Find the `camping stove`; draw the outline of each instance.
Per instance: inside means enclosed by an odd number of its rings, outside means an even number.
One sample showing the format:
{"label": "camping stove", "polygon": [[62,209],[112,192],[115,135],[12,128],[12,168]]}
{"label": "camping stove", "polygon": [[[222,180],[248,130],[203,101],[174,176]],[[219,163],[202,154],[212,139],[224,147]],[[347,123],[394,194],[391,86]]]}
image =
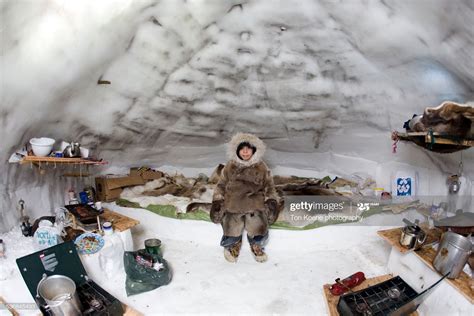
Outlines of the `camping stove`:
{"label": "camping stove", "polygon": [[82,315],[99,316],[108,316],[123,315],[123,308],[121,302],[111,295],[92,280],[88,276],[77,253],[74,243],[72,241],[63,243],[17,259],[17,264],[28,288],[36,303],[43,315],[53,315],[43,298],[38,295],[37,291],[37,287],[43,275],[63,275],[67,276],[73,280],[76,286],[76,291],[82,306]]}
{"label": "camping stove", "polygon": [[[90,280],[77,286],[76,291],[79,297],[82,307],[81,315],[86,316],[108,316],[123,315],[123,310],[120,302],[94,282]],[[55,316],[49,309],[44,299],[35,296],[35,301],[44,316]]]}
{"label": "camping stove", "polygon": [[121,310],[120,302],[92,281],[88,281],[78,286],[77,291],[80,300],[82,304],[83,310],[83,315],[89,315],[100,316],[113,315],[116,313],[111,313],[111,311],[119,309],[118,311],[122,311]]}
{"label": "camping stove", "polygon": [[341,297],[338,305],[341,315],[396,315],[400,313],[401,306],[403,309],[407,314],[416,310],[417,305],[404,306],[418,296],[418,293],[409,286],[404,280],[399,277],[395,277],[379,284],[377,284],[366,289],[353,293],[347,294]]}
{"label": "camping stove", "polygon": [[388,280],[359,291],[346,294],[340,297],[337,307],[338,312],[343,316],[364,316],[375,315],[379,316],[388,315],[392,316],[407,315],[415,311],[422,302],[427,296],[448,274],[447,274],[421,293],[418,293],[401,278],[397,276]]}

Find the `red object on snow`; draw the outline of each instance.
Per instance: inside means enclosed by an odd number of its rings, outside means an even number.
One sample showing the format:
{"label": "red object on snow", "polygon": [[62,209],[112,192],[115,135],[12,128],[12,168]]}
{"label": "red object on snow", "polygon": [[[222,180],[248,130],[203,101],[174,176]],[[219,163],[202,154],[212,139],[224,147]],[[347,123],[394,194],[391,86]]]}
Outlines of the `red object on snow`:
{"label": "red object on snow", "polygon": [[336,283],[332,284],[329,289],[331,293],[332,294],[336,296],[342,295],[343,294],[356,286],[360,284],[365,280],[366,280],[364,273],[359,271],[346,278],[342,280],[338,279],[335,279]]}

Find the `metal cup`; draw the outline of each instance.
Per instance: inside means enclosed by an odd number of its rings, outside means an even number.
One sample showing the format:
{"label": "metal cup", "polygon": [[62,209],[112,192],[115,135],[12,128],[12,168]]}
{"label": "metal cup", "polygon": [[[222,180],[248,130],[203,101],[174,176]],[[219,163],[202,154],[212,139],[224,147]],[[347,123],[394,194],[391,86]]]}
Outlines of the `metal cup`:
{"label": "metal cup", "polygon": [[153,239],[149,239],[145,240],[145,246],[146,252],[148,252],[150,254],[154,254],[162,256],[161,255],[161,248],[160,250],[161,244],[161,240],[154,238]]}

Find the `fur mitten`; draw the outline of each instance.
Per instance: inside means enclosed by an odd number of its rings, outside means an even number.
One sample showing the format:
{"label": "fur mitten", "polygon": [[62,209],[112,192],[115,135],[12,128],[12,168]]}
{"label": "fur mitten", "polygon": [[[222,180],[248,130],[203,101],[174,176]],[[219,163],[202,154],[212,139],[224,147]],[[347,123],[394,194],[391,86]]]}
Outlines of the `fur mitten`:
{"label": "fur mitten", "polygon": [[212,222],[217,223],[223,222],[222,221],[222,219],[224,215],[224,213],[222,209],[222,205],[223,205],[222,201],[213,201],[212,204],[210,212],[210,217]]}
{"label": "fur mitten", "polygon": [[266,210],[268,222],[269,225],[272,225],[277,219],[279,214],[277,201],[274,199],[270,199],[266,201],[265,202]]}

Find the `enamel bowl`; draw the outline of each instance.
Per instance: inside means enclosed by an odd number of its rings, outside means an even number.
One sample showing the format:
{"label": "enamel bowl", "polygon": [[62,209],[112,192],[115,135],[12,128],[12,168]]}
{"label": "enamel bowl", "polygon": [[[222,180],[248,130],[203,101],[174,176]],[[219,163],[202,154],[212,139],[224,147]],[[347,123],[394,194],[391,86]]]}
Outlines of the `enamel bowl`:
{"label": "enamel bowl", "polygon": [[42,137],[40,138],[31,138],[30,142],[33,152],[35,156],[43,157],[47,156],[51,153],[55,140],[50,138]]}

